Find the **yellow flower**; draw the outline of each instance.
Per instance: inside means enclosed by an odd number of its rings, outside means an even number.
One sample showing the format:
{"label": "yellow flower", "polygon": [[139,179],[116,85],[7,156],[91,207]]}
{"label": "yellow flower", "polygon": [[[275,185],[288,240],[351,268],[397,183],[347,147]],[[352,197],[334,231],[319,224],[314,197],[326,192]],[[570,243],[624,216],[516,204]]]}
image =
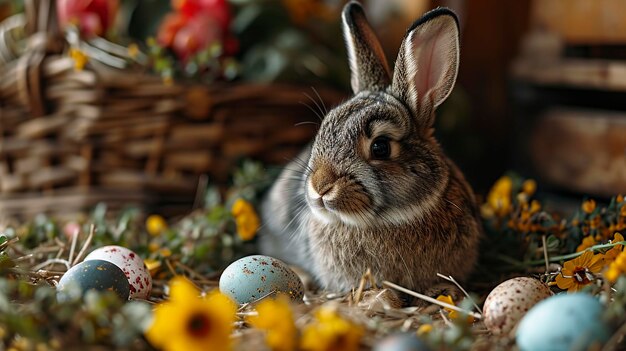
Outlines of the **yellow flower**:
{"label": "yellow flower", "polygon": [[297,343],[297,329],[295,325],[293,315],[290,306],[288,297],[282,295],[275,299],[266,299],[260,302],[256,308],[258,315],[249,317],[247,320],[253,327],[266,331],[266,343],[273,351],[291,351],[296,349]]}
{"label": "yellow flower", "polygon": [[136,59],[139,54],[139,48],[137,44],[133,43],[131,43],[127,48],[127,52],[130,58],[135,59]]}
{"label": "yellow flower", "polygon": [[154,347],[167,351],[193,351],[216,350],[231,350],[230,336],[235,318],[236,306],[229,298],[217,291],[213,291],[203,298],[199,297],[199,292],[192,283],[185,278],[178,276],[170,281],[171,292],[169,301],[158,304],[154,311],[154,318],[151,325],[145,333],[146,337]]}
{"label": "yellow flower", "polygon": [[497,217],[502,217],[508,214],[512,211],[512,203],[511,196],[513,183],[510,177],[504,176],[498,179],[490,191],[487,197],[487,203],[490,208]]}
{"label": "yellow flower", "polygon": [[[443,308],[448,312],[448,316],[452,319],[457,319],[460,317],[466,315],[455,310],[448,308]],[[436,300],[452,305],[456,305],[450,295],[439,295]],[[467,319],[468,323],[473,323],[474,321],[474,317],[470,315],[467,315]]]}
{"label": "yellow flower", "polygon": [[76,48],[70,48],[69,52],[69,56],[74,60],[74,65],[75,71],[82,71],[89,60],[89,57],[83,52],[80,49]]}
{"label": "yellow flower", "polygon": [[162,216],[156,215],[150,215],[146,220],[146,229],[150,235],[155,236],[160,235],[162,232],[168,228],[168,226],[165,220]]}
{"label": "yellow flower", "polygon": [[535,181],[531,179],[527,179],[529,180],[524,181],[522,185],[522,192],[529,196],[532,196],[536,191],[537,185],[536,181]]}
{"label": "yellow flower", "polygon": [[237,199],[233,205],[231,211],[232,214],[235,219],[237,227],[237,233],[242,240],[249,240],[253,239],[260,225],[260,220],[253,207],[250,203],[242,199]]}
{"label": "yellow flower", "polygon": [[[605,264],[612,263],[623,250],[624,245],[620,244],[614,246],[604,254],[604,258]],[[619,233],[615,233],[612,242],[619,242],[624,241],[624,237]]]}
{"label": "yellow flower", "polygon": [[596,203],[595,200],[591,199],[584,201],[582,205],[581,206],[582,209],[585,213],[590,214],[594,211],[596,207]]}
{"label": "yellow flower", "polygon": [[161,248],[158,252],[161,256],[166,258],[172,255],[172,253],[170,249],[168,248]]}
{"label": "yellow flower", "polygon": [[564,265],[560,273],[556,277],[556,282],[559,288],[571,292],[576,292],[586,285],[592,282],[595,277],[594,274],[599,273],[604,264],[602,255],[595,255],[590,251],[586,251],[582,255],[564,263]]}
{"label": "yellow flower", "polygon": [[362,328],[340,317],[334,308],[330,307],[321,307],[315,314],[316,320],[304,328],[301,346],[302,350],[319,351],[357,351],[359,348],[359,342],[364,332]]}
{"label": "yellow flower", "polygon": [[576,252],[580,252],[583,251],[588,248],[593,246],[597,243],[593,236],[588,236],[583,239],[581,244],[577,247]]}
{"label": "yellow flower", "polygon": [[622,203],[624,200],[624,196],[622,194],[618,194],[616,197],[616,202],[618,203]]}
{"label": "yellow flower", "polygon": [[156,260],[152,259],[145,259],[144,262],[151,276],[154,276],[159,270],[162,265],[161,261]]}
{"label": "yellow flower", "polygon": [[417,332],[416,332],[418,336],[422,336],[427,334],[431,332],[433,328],[431,324],[422,324],[417,330]]}

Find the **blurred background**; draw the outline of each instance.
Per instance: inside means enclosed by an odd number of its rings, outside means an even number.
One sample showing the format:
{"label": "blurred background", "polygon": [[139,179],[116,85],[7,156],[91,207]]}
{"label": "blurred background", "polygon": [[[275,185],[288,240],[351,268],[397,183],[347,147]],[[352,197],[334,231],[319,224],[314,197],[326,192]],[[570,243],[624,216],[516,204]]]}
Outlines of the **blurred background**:
{"label": "blurred background", "polygon": [[[259,159],[270,167],[291,158],[314,134],[318,114],[350,95],[348,66],[340,28],[339,15],[345,0],[236,0],[0,1],[0,17],[5,18],[0,30],[2,147],[0,151],[1,207],[6,211],[22,209],[40,194],[73,196],[91,191],[97,200],[120,191],[119,202],[129,202],[129,188],[140,193],[134,201],[153,203],[187,206],[202,181],[228,182],[227,174],[244,158]],[[578,202],[582,196],[605,198],[626,190],[626,3],[619,0],[446,0],[363,0],[363,5],[392,63],[407,27],[425,12],[440,5],[450,7],[459,15],[461,30],[461,65],[455,91],[438,112],[437,135],[450,157],[456,161],[480,195],[499,177],[509,171],[537,179],[542,192]],[[35,142],[43,148],[17,147]],[[20,20],[11,15],[26,12]],[[50,145],[64,145],[62,152]]]}

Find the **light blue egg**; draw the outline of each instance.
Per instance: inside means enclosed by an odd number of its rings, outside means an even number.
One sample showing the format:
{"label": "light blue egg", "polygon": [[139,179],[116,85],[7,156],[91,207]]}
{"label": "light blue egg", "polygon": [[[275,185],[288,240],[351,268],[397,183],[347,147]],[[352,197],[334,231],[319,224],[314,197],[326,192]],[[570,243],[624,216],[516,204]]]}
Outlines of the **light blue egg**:
{"label": "light blue egg", "polygon": [[292,300],[301,300],[303,296],[304,290],[303,284],[295,272],[288,267],[285,263],[272,257],[260,255],[255,255],[242,258],[234,262],[225,269],[220,278],[219,285],[220,291],[234,299],[240,304],[251,302],[271,293],[281,293],[289,295]]}
{"label": "light blue egg", "polygon": [[374,345],[373,351],[430,351],[431,349],[413,333],[398,333],[387,336],[383,339]]}
{"label": "light blue egg", "polygon": [[596,298],[588,294],[582,293],[570,294],[562,293],[542,301],[533,307],[524,317],[519,324],[516,336],[517,344],[522,351],[557,351],[586,350],[593,344],[602,344],[608,340],[609,336],[608,328],[602,319],[602,313],[603,307]]}

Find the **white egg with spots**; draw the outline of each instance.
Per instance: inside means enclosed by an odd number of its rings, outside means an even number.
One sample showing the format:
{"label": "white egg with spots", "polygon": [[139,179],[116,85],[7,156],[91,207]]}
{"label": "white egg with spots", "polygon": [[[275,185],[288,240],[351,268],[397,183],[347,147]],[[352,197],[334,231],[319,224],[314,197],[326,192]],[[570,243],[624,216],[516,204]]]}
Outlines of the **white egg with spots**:
{"label": "white egg with spots", "polygon": [[527,277],[517,277],[506,281],[500,284],[490,292],[483,306],[483,318],[485,326],[494,334],[496,335],[509,333],[519,322],[526,313],[536,304],[540,301],[552,295],[551,290],[543,283],[539,280]]}
{"label": "white egg with spots", "polygon": [[92,260],[103,260],[112,263],[121,269],[126,276],[130,285],[130,298],[148,299],[152,288],[152,279],[150,274],[141,257],[134,252],[124,247],[112,245],[99,248],[91,252],[85,259],[85,261]]}
{"label": "white egg with spots", "polygon": [[279,260],[272,257],[260,255],[254,255],[242,258],[234,262],[226,268],[220,277],[219,286],[220,291],[232,298],[240,304],[249,303],[270,294],[276,294],[280,293],[288,295],[291,299],[297,301],[302,299],[304,291],[302,282],[295,272],[286,264]]}

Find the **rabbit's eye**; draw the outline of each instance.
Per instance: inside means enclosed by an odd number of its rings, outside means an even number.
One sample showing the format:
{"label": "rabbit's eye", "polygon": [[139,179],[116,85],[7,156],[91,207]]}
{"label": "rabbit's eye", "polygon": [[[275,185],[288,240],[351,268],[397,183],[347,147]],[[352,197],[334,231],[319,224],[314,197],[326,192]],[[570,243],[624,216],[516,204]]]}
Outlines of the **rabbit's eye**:
{"label": "rabbit's eye", "polygon": [[370,149],[371,155],[373,159],[381,160],[388,159],[391,153],[391,148],[389,139],[385,137],[378,137],[372,141]]}

